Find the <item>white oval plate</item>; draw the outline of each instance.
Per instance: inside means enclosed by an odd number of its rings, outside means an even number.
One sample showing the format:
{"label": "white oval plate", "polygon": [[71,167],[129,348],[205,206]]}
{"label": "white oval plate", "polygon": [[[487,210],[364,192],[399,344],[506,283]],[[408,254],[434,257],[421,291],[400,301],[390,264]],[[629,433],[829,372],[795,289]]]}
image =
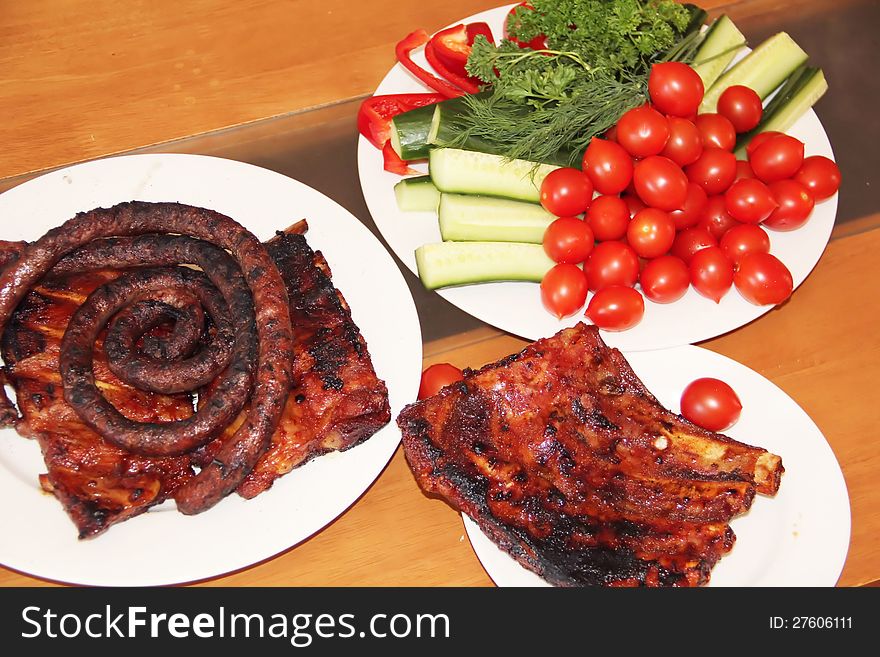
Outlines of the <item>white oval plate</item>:
{"label": "white oval plate", "polygon": [[[719,378],[734,387],[743,404],[742,418],[725,434],[743,442],[760,446],[782,457],[785,471],[776,497],[756,496],[750,511],[730,523],[737,537],[732,551],[721,559],[712,571],[709,586],[833,586],[839,578],[848,551],[851,519],[847,488],[836,457],[819,429],[798,404],[774,384],[756,372],[722,355],[695,346],[683,346],[674,349],[626,354],[627,358],[636,373],[661,404],[678,413],[681,393],[689,381],[706,376]],[[493,581],[500,586],[550,586],[547,582],[522,566],[493,543],[468,516],[463,516],[467,534],[480,561]]]}
{"label": "white oval plate", "polygon": [[[325,455],[277,480],[271,489],[248,502],[233,493],[203,515],[183,516],[168,502],[114,527],[92,540],[78,541],[76,529],[56,499],[40,490],[37,478],[45,469],[37,442],[23,438],[11,429],[0,431],[0,500],[5,530],[0,546],[0,563],[7,567],[46,579],[86,585],[165,585],[213,577],[245,567],[278,554],[314,534],[346,510],[378,477],[398,445],[400,433],[392,421],[366,442],[346,452]],[[86,163],[44,175],[0,195],[1,239],[33,239],[81,211],[135,199],[146,201],[176,201],[219,211],[234,218],[263,239],[305,217],[310,224],[306,238],[313,249],[322,251],[330,265],[334,283],[350,304],[352,315],[367,342],[377,375],[387,383],[393,417],[416,396],[420,375],[422,349],[420,327],[413,301],[401,273],[388,253],[361,222],[329,198],[302,183],[272,171],[236,161],[193,155],[131,155]]]}
{"label": "white oval plate", "polygon": [[[732,289],[717,305],[691,288],[681,300],[671,304],[657,304],[647,300],[644,319],[639,325],[625,332],[602,332],[603,339],[610,345],[626,351],[648,350],[695,343],[727,332],[746,324],[769,311],[773,306],[754,306]],[[438,290],[442,297],[478,319],[510,333],[532,340],[552,335],[563,328],[586,320],[582,313],[559,321],[542,307],[538,284],[523,282],[500,282],[456,287]],[[384,171],[381,152],[360,135],[358,149],[358,168],[364,198],[378,228],[393,251],[413,273],[417,274],[414,252],[420,245],[441,241],[436,213],[400,212],[392,188],[402,177]],[[772,252],[790,268],[796,288],[804,280],[819,260],[829,239],[836,215],[838,197],[834,197],[817,204],[808,223],[796,231],[780,232],[769,230]],[[832,147],[816,114],[811,109],[787,132],[805,142],[806,155],[823,155],[833,159]],[[400,65],[396,64],[380,83],[374,94],[423,92],[427,89]],[[497,41],[501,36],[503,19],[512,4],[470,16],[458,22],[485,21],[490,25]],[[412,57],[423,66],[427,66],[420,50]],[[420,164],[414,167],[426,172],[426,165]]]}

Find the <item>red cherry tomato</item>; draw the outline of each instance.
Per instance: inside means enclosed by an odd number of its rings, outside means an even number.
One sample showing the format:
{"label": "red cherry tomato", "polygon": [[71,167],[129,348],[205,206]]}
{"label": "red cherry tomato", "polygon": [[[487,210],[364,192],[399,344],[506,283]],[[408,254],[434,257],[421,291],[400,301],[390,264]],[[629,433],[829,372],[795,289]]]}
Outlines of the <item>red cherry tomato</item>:
{"label": "red cherry tomato", "polygon": [[714,378],[700,378],[689,384],[683,392],[681,400],[681,412],[686,419],[707,430],[716,432],[726,430],[735,424],[740,417],[742,406],[740,399],[732,388],[724,382]]}
{"label": "red cherry tomato", "polygon": [[755,91],[748,87],[741,85],[732,85],[725,90],[718,99],[717,106],[718,112],[729,120],[738,134],[754,129],[760,122],[763,111],[761,98]]}
{"label": "red cherry tomato", "polygon": [[736,142],[736,131],[730,120],[720,114],[711,113],[697,115],[695,124],[701,135],[702,143],[704,147],[717,147],[727,151],[732,151]]}
{"label": "red cherry tomato", "polygon": [[545,274],[540,285],[542,302],[545,308],[559,319],[572,315],[582,308],[586,300],[588,291],[585,273],[575,264],[557,264]]}
{"label": "red cherry tomato", "polygon": [[696,161],[685,168],[685,172],[690,181],[700,185],[710,196],[724,193],[734,181],[736,174],[736,159],[733,153],[717,147],[709,147],[704,149],[700,156]]}
{"label": "red cherry tomato", "polygon": [[418,399],[421,400],[435,395],[445,386],[463,379],[462,371],[449,363],[437,363],[426,368],[422,373],[418,395]]}
{"label": "red cherry tomato", "polygon": [[788,135],[782,134],[770,137],[756,148],[749,156],[749,162],[757,178],[768,183],[793,177],[802,165],[804,157],[804,143]]}
{"label": "red cherry tomato", "polygon": [[546,230],[543,239],[544,250],[551,259],[558,263],[582,263],[593,249],[594,237],[591,228],[582,220],[572,217],[563,217],[557,219],[550,224]]}
{"label": "red cherry tomato", "polygon": [[656,303],[670,303],[679,299],[686,293],[690,283],[690,276],[688,266],[679,258],[670,255],[666,255],[648,261],[641,273],[639,281],[645,296]]}
{"label": "red cherry tomato", "polygon": [[612,195],[621,193],[629,184],[632,179],[633,169],[633,162],[628,153],[616,142],[594,137],[585,152],[582,164],[583,171],[587,174],[594,186],[595,190],[601,194]]}
{"label": "red cherry tomato", "polygon": [[660,156],[650,156],[636,163],[634,170],[633,179],[636,192],[641,200],[651,207],[667,211],[679,209],[684,205],[687,195],[688,180],[681,168],[670,159]]}
{"label": "red cherry tomato", "polygon": [[835,162],[824,156],[812,156],[805,158],[802,165],[793,178],[804,185],[810,192],[817,202],[828,198],[838,191],[841,181],[841,173]]}
{"label": "red cherry tomato", "polygon": [[752,153],[761,145],[774,136],[785,134],[777,131],[766,131],[758,134],[753,137],[746,147],[747,157],[751,158]]}
{"label": "red cherry tomato", "polygon": [[766,232],[759,226],[751,224],[740,224],[733,227],[724,234],[720,241],[719,246],[733,263],[736,268],[741,258],[751,253],[768,253],[770,249],[770,241]]}
{"label": "red cherry tomato", "polygon": [[748,301],[756,305],[774,305],[782,303],[791,295],[793,288],[793,280],[790,271],[779,259],[769,253],[755,252],[741,258],[734,278],[734,282],[739,293]]}
{"label": "red cherry tomato", "polygon": [[617,141],[633,157],[641,158],[659,154],[663,149],[669,136],[669,127],[666,118],[661,114],[649,106],[640,106],[626,112],[619,120],[617,124]]}
{"label": "red cherry tomato", "polygon": [[717,246],[717,239],[703,226],[698,225],[679,232],[676,236],[670,251],[670,255],[677,257],[689,265],[695,253],[705,248]]}
{"label": "red cherry tomato", "polygon": [[593,184],[585,173],[577,169],[565,167],[551,171],[543,180],[540,191],[542,206],[549,212],[559,217],[570,217],[582,213],[589,207],[593,194]]}
{"label": "red cherry tomato", "polygon": [[746,178],[733,183],[724,195],[727,212],[736,220],[743,223],[758,224],[768,218],[778,206],[778,204],[769,188],[764,183],[757,179]]}
{"label": "red cherry tomato", "polygon": [[646,208],[635,215],[629,224],[626,235],[628,243],[641,258],[655,258],[667,253],[671,247],[676,234],[675,224],[666,212],[655,208]]}
{"label": "red cherry tomato", "polygon": [[704,85],[700,76],[689,66],[680,62],[655,63],[651,68],[648,84],[649,95],[654,106],[661,112],[678,117],[686,117],[695,113],[704,95]]}
{"label": "red cherry tomato", "polygon": [[695,124],[686,119],[672,116],[667,118],[669,129],[669,137],[660,155],[667,157],[680,166],[685,166],[694,162],[698,159],[703,149],[702,138]]}
{"label": "red cherry tomato", "polygon": [[626,202],[618,196],[602,195],[594,199],[586,215],[586,220],[593,232],[594,238],[598,241],[618,240],[624,237],[629,223],[630,215]]}
{"label": "red cherry tomato", "polygon": [[626,194],[621,197],[627,206],[631,217],[647,207],[635,194]]}
{"label": "red cherry tomato", "polygon": [[764,225],[775,230],[785,231],[797,229],[806,223],[812,213],[815,202],[807,187],[795,179],[782,180],[769,184],[769,190],[778,206],[768,218],[764,221]]}
{"label": "red cherry tomato", "polygon": [[731,287],[734,278],[733,263],[718,246],[712,246],[697,251],[692,257],[689,264],[690,277],[693,287],[702,295],[718,303]]}
{"label": "red cherry tomato", "polygon": [[682,207],[669,213],[670,217],[673,221],[677,230],[682,230],[695,225],[699,222],[705,211],[708,198],[703,188],[696,184],[692,183],[688,183],[687,195],[684,203]]}
{"label": "red cherry tomato", "polygon": [[737,160],[736,165],[736,172],[735,181],[746,178],[754,178],[756,177],[748,162],[744,160]]}
{"label": "red cherry tomato", "polygon": [[601,289],[595,293],[587,306],[586,315],[594,325],[604,330],[621,331],[631,328],[640,322],[644,314],[644,302],[641,294],[633,288],[626,286],[614,285]]}
{"label": "red cherry tomato", "polygon": [[717,242],[726,232],[739,223],[728,212],[724,195],[708,197],[704,211],[697,226],[705,229],[713,236]]}
{"label": "red cherry tomato", "polygon": [[639,261],[636,252],[628,245],[618,241],[608,241],[597,244],[584,265],[584,270],[591,290],[598,290],[613,285],[633,286],[637,281],[639,273]]}

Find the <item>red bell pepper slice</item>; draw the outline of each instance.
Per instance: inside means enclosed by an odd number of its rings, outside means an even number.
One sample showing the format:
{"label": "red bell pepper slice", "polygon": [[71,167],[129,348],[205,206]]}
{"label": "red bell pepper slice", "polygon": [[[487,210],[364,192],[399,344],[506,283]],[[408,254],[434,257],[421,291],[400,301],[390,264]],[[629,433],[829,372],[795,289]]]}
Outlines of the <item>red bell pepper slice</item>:
{"label": "red bell pepper slice", "polygon": [[419,172],[409,167],[407,163],[400,158],[394,150],[389,139],[382,149],[384,164],[384,170],[400,175],[418,175]]}
{"label": "red bell pepper slice", "polygon": [[438,78],[412,61],[410,55],[411,51],[427,43],[430,37],[424,29],[420,29],[411,33],[396,45],[396,55],[399,62],[421,81],[429,87],[449,98],[464,95],[464,91],[444,80]]}
{"label": "red bell pepper slice", "polygon": [[516,44],[522,48],[529,48],[533,50],[542,50],[547,49],[546,36],[542,35],[538,35],[528,42],[523,42],[508,34],[507,26],[512,16],[514,16],[518,8],[522,7],[529,10],[534,10],[534,7],[528,2],[522,2],[510,10],[504,21],[504,38]]}
{"label": "red bell pepper slice", "polygon": [[474,94],[480,91],[478,84],[479,80],[475,83],[470,78],[459,75],[447,69],[444,63],[438,57],[435,48],[435,42],[432,40],[427,43],[425,47],[425,56],[430,65],[445,79],[459,87],[466,92],[470,94]]}
{"label": "red bell pepper slice", "polygon": [[[433,36],[430,42],[436,59],[440,62],[442,67],[459,78],[469,78],[466,69],[466,64],[471,52],[474,40],[477,35],[484,35],[491,44],[495,42],[490,28],[486,22],[474,22],[466,25],[462,24],[440,31]],[[480,84],[479,80],[475,78],[470,78],[471,84]],[[451,80],[454,84],[458,84],[457,80]],[[445,76],[438,68],[438,73]]]}
{"label": "red bell pepper slice", "polygon": [[411,94],[392,94],[369,97],[362,102],[357,117],[358,131],[375,146],[381,149],[390,137],[391,121],[397,115],[410,110],[444,100],[445,96],[440,94],[424,93],[415,93]]}

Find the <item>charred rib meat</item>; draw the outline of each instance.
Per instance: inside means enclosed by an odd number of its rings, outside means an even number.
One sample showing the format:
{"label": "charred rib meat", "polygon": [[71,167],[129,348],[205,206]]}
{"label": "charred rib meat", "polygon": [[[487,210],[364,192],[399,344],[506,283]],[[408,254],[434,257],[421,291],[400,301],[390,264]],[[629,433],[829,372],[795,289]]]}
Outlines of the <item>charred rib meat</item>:
{"label": "charred rib meat", "polygon": [[398,418],[407,458],[420,485],[474,518],[486,534],[525,566],[556,585],[697,585],[705,583],[715,562],[733,547],[734,537],[728,520],[749,508],[756,493],[776,494],[783,469],[778,456],[704,430],[663,408],[637,377],[619,351],[606,347],[595,328],[581,324],[534,343],[521,352],[476,371],[466,371],[464,380],[443,389],[438,395],[406,407]]}

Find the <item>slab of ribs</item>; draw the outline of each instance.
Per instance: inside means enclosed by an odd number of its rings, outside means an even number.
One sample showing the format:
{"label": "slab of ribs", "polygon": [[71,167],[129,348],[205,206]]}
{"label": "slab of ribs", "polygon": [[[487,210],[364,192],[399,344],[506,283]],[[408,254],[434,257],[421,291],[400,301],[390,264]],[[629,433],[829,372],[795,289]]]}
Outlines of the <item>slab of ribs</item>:
{"label": "slab of ribs", "polygon": [[732,548],[735,537],[728,521],[750,508],[756,493],[775,495],[783,470],[779,456],[702,429],[662,407],[641,382],[620,352],[605,345],[595,327],[580,324],[477,371],[466,370],[464,379],[441,390],[437,395],[406,407],[398,417],[406,456],[419,484],[474,519],[485,534],[520,563],[555,585],[692,586],[705,584],[715,563]]}
{"label": "slab of ribs", "polygon": [[[341,293],[333,286],[329,264],[306,243],[304,220],[263,245],[217,213],[175,204],[132,203],[79,215],[72,221],[64,258],[52,266],[43,255],[62,239],[50,233],[35,245],[0,243],[0,271],[5,275],[0,304],[15,309],[6,319],[2,345],[6,381],[16,391],[17,413],[8,401],[4,418],[22,434],[39,442],[47,469],[39,483],[59,500],[85,539],[174,497],[183,513],[199,513],[233,490],[249,499],[268,489],[277,478],[325,452],[348,449],[367,439],[391,420],[386,385],[376,376],[367,346]],[[110,284],[150,286],[147,277],[177,280],[178,286],[125,300],[126,308],[83,350],[72,319],[89,297],[111,298]],[[184,362],[201,372],[197,389],[180,391],[162,375],[156,390],[135,386],[118,377],[108,353],[119,356],[125,376],[147,378],[156,359]],[[187,442],[167,447],[151,434],[199,415],[229,415],[229,421]],[[199,222],[205,237],[232,235],[214,251],[196,254],[203,273],[174,261],[168,250],[184,253],[196,247],[176,233]],[[200,298],[214,298],[201,290],[212,275],[220,287],[233,286],[224,301],[233,317],[219,319],[198,307]],[[78,251],[69,246],[103,221],[109,234],[127,236],[93,240]],[[22,272],[37,281],[17,300],[6,293],[22,279],[7,274],[23,262]],[[92,409],[96,393],[119,412],[119,419]],[[95,394],[80,386],[84,370],[93,371]],[[129,266],[131,253],[147,258],[149,267]],[[204,359],[226,368],[222,377],[207,371]],[[231,257],[243,262],[242,273],[228,269]],[[129,421],[146,428],[146,433],[128,432]],[[230,401],[242,388],[245,396],[237,407]],[[79,367],[82,350],[94,362]],[[98,432],[110,425],[112,442]],[[75,405],[87,405],[86,421]],[[61,353],[67,330],[69,354]],[[168,231],[176,235],[156,236],[152,230]],[[217,264],[213,273],[203,266]]]}

